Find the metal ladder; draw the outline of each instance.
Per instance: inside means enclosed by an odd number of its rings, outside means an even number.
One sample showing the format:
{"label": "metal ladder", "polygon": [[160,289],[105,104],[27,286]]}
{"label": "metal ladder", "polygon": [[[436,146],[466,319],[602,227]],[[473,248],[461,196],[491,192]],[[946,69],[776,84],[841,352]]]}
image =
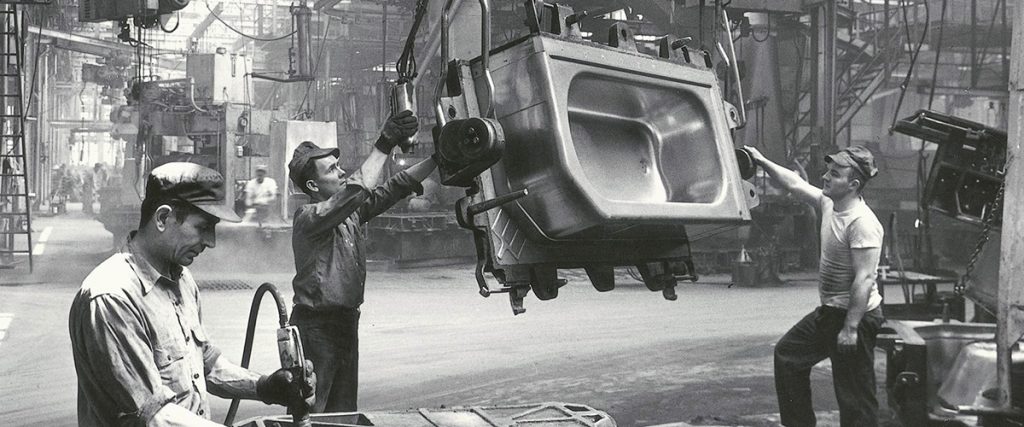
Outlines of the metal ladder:
{"label": "metal ladder", "polygon": [[21,263],[15,257],[21,255],[28,257],[29,272],[33,271],[31,212],[28,187],[22,88],[22,65],[24,61],[21,44],[22,40],[18,21],[20,17],[15,4],[0,4],[0,109],[0,174],[0,269],[13,269]]}

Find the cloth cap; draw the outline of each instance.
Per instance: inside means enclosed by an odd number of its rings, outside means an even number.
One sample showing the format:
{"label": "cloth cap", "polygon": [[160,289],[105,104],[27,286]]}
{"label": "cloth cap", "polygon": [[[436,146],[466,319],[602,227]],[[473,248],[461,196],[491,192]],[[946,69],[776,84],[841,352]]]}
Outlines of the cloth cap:
{"label": "cloth cap", "polygon": [[335,148],[321,148],[310,141],[303,141],[294,149],[292,158],[288,165],[289,171],[289,179],[294,183],[297,188],[302,189],[305,181],[304,176],[305,170],[317,159],[331,155],[338,157],[340,153],[339,149]]}
{"label": "cloth cap", "polygon": [[255,167],[255,171],[262,171],[266,172],[268,170],[266,165],[258,165]]}
{"label": "cloth cap", "polygon": [[875,163],[873,154],[866,148],[860,145],[856,145],[845,148],[838,152],[830,155],[825,156],[826,163],[834,163],[841,166],[851,167],[858,171],[866,180],[870,179],[877,175],[878,171]]}
{"label": "cloth cap", "polygon": [[165,164],[153,169],[149,174],[146,185],[146,199],[173,199],[186,202],[207,213],[229,222],[241,222],[241,218],[230,208],[225,204],[225,188],[223,176],[215,170],[194,163],[182,162],[174,162]]}

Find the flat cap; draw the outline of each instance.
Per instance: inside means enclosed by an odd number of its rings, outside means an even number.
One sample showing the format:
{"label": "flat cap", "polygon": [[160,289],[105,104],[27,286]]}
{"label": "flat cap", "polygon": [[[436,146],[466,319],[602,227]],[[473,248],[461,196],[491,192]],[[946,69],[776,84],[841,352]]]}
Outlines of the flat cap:
{"label": "flat cap", "polygon": [[170,199],[184,201],[209,214],[229,222],[240,222],[241,218],[225,203],[225,186],[223,176],[217,171],[194,163],[182,162],[171,162],[153,169],[147,178],[145,198]]}
{"label": "flat cap", "polygon": [[304,173],[310,164],[317,159],[331,155],[340,156],[340,151],[336,148],[321,148],[310,141],[303,141],[294,149],[292,157],[288,165],[289,171],[289,178],[295,185],[299,189],[303,188],[305,180]]}
{"label": "flat cap", "polygon": [[826,163],[834,163],[841,166],[851,167],[858,171],[865,179],[870,179],[877,175],[878,171],[875,163],[873,154],[865,147],[859,145],[855,145],[843,149],[836,153],[825,156]]}

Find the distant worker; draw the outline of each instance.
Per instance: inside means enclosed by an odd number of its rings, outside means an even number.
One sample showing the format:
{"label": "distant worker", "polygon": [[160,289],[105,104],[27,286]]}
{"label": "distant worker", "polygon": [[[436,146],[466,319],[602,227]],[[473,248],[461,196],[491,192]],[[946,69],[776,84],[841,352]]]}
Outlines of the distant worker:
{"label": "distant worker", "polygon": [[231,363],[210,341],[203,324],[198,287],[187,266],[204,250],[215,246],[215,226],[221,219],[236,222],[241,220],[224,203],[224,180],[216,171],[191,163],[169,163],[153,169],[147,180],[139,230],[132,232],[122,250],[99,265],[86,277],[71,306],[69,318],[69,328],[78,383],[78,423],[82,426],[159,425],[217,426],[210,419],[208,393],[227,398],[258,399],[266,403],[292,406],[312,403],[315,379],[310,362],[306,360],[306,382],[298,381],[301,372],[281,369],[266,377]]}
{"label": "distant worker", "polygon": [[93,205],[95,192],[96,188],[94,184],[94,176],[92,172],[86,169],[82,176],[81,198],[82,204],[82,212],[86,214],[93,214],[94,212]]}
{"label": "distant worker", "polygon": [[49,197],[51,213],[56,214],[64,213],[66,210],[66,196],[61,193],[62,185],[61,185],[64,175],[64,170],[65,166],[62,163],[61,165],[53,166],[51,173],[50,180],[51,191]]}
{"label": "distant worker", "polygon": [[422,193],[421,182],[437,167],[432,159],[426,159],[397,174],[377,187],[384,165],[395,146],[415,134],[418,128],[417,120],[410,111],[404,111],[388,119],[372,152],[357,171],[350,174],[339,166],[339,150],[335,148],[321,148],[309,141],[304,141],[295,149],[289,165],[289,179],[300,189],[311,197],[311,203],[300,207],[294,214],[293,237],[292,241],[296,270],[294,281],[294,308],[290,322],[299,328],[305,355],[313,361],[318,380],[313,412],[349,412],[357,410],[358,368],[358,327],[366,273],[365,246],[362,225],[414,192]]}
{"label": "distant worker", "polygon": [[267,174],[267,167],[263,165],[258,165],[255,169],[255,178],[248,181],[245,188],[246,198],[246,208],[254,210],[254,217],[257,223],[262,227],[269,217],[278,195],[278,188],[275,180],[266,176]]}
{"label": "distant worker", "polygon": [[881,310],[881,299],[875,279],[884,235],[883,227],[862,197],[864,187],[877,172],[872,152],[861,146],[852,146],[826,157],[827,170],[822,177],[824,187],[820,189],[803,180],[798,173],[771,162],[756,149],[747,146],[756,163],[764,168],[775,182],[791,192],[794,197],[821,207],[820,294],[821,306],[798,322],[778,342],[774,350],[775,379],[782,424],[786,426],[815,426],[816,420],[812,405],[809,375],[813,366],[826,358],[831,359],[835,393],[839,404],[841,427],[865,427],[878,425],[878,405],[875,393],[874,348],[878,331],[884,320]]}
{"label": "distant worker", "polygon": [[102,163],[95,163],[92,171],[93,177],[94,185],[97,191],[107,185],[108,176],[106,171],[104,168]]}
{"label": "distant worker", "polygon": [[51,174],[51,185],[53,189],[50,196],[51,210],[54,214],[66,213],[66,203],[75,190],[76,182],[74,175],[70,172],[64,163],[54,168]]}
{"label": "distant worker", "polygon": [[[86,198],[85,184],[85,180],[91,180],[90,185],[92,189],[89,193],[91,200],[87,203],[88,207],[89,209],[86,213],[94,213],[93,204],[98,198],[100,190],[106,186],[107,182],[107,174],[103,167],[102,163],[95,163],[93,169],[85,173],[83,177],[83,199]],[[86,204],[86,202],[83,200],[83,208]]]}

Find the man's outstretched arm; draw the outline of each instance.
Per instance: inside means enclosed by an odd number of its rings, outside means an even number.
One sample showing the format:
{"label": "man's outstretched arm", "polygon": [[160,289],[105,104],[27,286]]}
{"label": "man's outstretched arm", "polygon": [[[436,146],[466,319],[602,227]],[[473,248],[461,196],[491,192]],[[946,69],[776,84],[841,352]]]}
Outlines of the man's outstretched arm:
{"label": "man's outstretched arm", "polygon": [[820,188],[815,187],[806,181],[796,172],[780,165],[769,160],[754,147],[744,146],[744,149],[750,153],[755,163],[765,169],[774,182],[778,184],[790,192],[798,199],[816,206],[822,196],[822,192]]}
{"label": "man's outstretched arm", "polygon": [[360,222],[364,223],[387,210],[399,201],[413,193],[422,194],[424,189],[420,183],[434,171],[436,164],[432,158],[427,158],[397,174],[381,185],[372,190],[364,203],[358,210]]}

